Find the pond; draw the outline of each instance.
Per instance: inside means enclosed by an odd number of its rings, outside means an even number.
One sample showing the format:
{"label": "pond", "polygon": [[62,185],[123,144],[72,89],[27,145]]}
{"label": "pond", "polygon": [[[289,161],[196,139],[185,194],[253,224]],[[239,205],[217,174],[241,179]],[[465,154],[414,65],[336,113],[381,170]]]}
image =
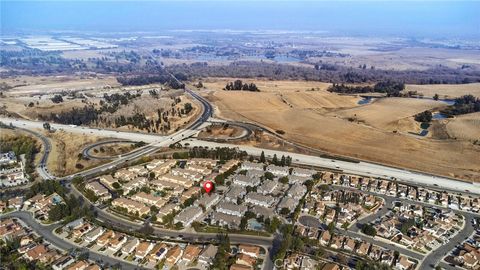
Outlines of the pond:
{"label": "pond", "polygon": [[359,105],[362,105],[370,103],[372,100],[372,98],[370,97],[364,97],[356,103]]}
{"label": "pond", "polygon": [[424,129],[417,135],[422,136],[426,136],[428,134],[428,130],[426,129]]}
{"label": "pond", "polygon": [[432,119],[436,120],[443,119],[447,118],[447,116],[439,112],[434,112],[432,115]]}

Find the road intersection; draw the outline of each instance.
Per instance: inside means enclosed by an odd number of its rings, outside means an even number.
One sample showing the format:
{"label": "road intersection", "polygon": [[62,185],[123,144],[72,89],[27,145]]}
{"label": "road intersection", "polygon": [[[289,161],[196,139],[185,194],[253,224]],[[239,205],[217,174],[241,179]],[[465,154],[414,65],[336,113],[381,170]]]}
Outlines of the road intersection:
{"label": "road intersection", "polygon": [[[209,102],[192,90],[186,89],[185,91],[201,103],[203,108],[200,116],[185,128],[167,136],[93,128],[70,125],[50,124],[53,129],[79,134],[87,136],[91,134],[97,136],[113,138],[119,140],[142,141],[148,144],[118,158],[108,163],[60,179],[69,181],[78,175],[87,178],[123,165],[129,162],[157,151],[160,147],[164,147],[181,142],[186,146],[192,147],[197,146],[213,148],[218,147],[234,147],[246,152],[251,155],[259,156],[263,151],[267,157],[287,155],[292,157],[293,163],[302,165],[336,170],[364,176],[377,177],[396,180],[437,189],[480,194],[480,185],[448,178],[437,176],[365,162],[355,162],[294,153],[282,151],[265,149],[242,145],[236,145],[199,140],[192,137],[205,127],[213,113],[213,109]],[[42,179],[57,179],[51,174],[46,170],[46,163],[51,146],[47,138],[34,130],[43,129],[43,122],[1,117],[0,121],[23,129],[40,138],[45,146],[45,152],[37,169]],[[180,232],[158,228],[154,228],[155,236],[191,239],[196,241],[205,240],[212,241],[216,238],[215,234]],[[116,227],[129,229],[142,227],[144,224],[134,223],[117,217],[101,209],[96,208],[99,221],[107,221]],[[249,235],[229,235],[232,242],[255,244],[267,247],[272,246],[273,238],[258,237]],[[428,265],[434,262],[438,262],[438,254],[444,254],[446,247],[442,248],[426,257],[422,265]],[[18,217],[25,221],[35,229],[40,227],[31,225],[34,221],[30,216],[30,219],[20,212]],[[346,235],[351,234],[355,237],[366,237],[356,232],[346,231]],[[54,240],[43,227],[39,232],[46,235]],[[79,196],[83,196],[73,187],[70,191]],[[266,263],[266,269],[271,269],[271,263]],[[460,238],[464,236],[463,232],[455,237]],[[469,222],[472,217],[467,215],[466,218]]]}

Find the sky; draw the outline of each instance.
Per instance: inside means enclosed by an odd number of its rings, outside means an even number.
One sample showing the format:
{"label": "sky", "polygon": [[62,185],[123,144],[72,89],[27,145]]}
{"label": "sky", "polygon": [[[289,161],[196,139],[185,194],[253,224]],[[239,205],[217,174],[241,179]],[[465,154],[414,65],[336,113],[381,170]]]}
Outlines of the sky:
{"label": "sky", "polygon": [[324,1],[154,1],[12,1],[0,0],[1,30],[3,35],[12,31],[62,31],[60,30],[119,32],[126,31],[157,31],[179,29],[221,29],[244,30],[303,30],[326,31],[338,34],[379,35],[438,37],[480,37],[480,1],[408,1],[404,2],[390,1],[338,1],[334,2]]}

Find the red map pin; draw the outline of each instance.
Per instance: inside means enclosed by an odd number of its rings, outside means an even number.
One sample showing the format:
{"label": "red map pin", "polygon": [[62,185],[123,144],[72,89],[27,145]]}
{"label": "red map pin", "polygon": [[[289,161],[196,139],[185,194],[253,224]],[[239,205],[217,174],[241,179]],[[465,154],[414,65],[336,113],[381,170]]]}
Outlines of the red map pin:
{"label": "red map pin", "polygon": [[213,190],[214,186],[213,182],[209,181],[205,181],[203,185],[204,189],[207,193],[209,193]]}

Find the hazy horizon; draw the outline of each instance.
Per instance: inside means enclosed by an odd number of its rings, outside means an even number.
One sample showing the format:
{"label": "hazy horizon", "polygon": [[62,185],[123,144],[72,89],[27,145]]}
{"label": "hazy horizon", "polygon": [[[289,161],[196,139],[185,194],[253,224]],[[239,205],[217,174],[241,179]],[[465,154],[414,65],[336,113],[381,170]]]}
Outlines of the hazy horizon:
{"label": "hazy horizon", "polygon": [[56,1],[52,2],[36,1],[1,1],[1,21],[2,33],[7,34],[20,31],[95,31],[106,32],[147,31],[159,31],[179,29],[197,29],[268,30],[326,31],[337,34],[368,35],[416,36],[435,37],[480,37],[480,17],[477,13],[480,9],[480,2],[418,2],[414,1],[404,2],[366,2],[362,1],[344,2],[304,1],[300,2],[274,1],[257,2],[253,1],[242,2],[234,1],[157,1],[137,2],[87,1],[83,2],[71,1]]}

